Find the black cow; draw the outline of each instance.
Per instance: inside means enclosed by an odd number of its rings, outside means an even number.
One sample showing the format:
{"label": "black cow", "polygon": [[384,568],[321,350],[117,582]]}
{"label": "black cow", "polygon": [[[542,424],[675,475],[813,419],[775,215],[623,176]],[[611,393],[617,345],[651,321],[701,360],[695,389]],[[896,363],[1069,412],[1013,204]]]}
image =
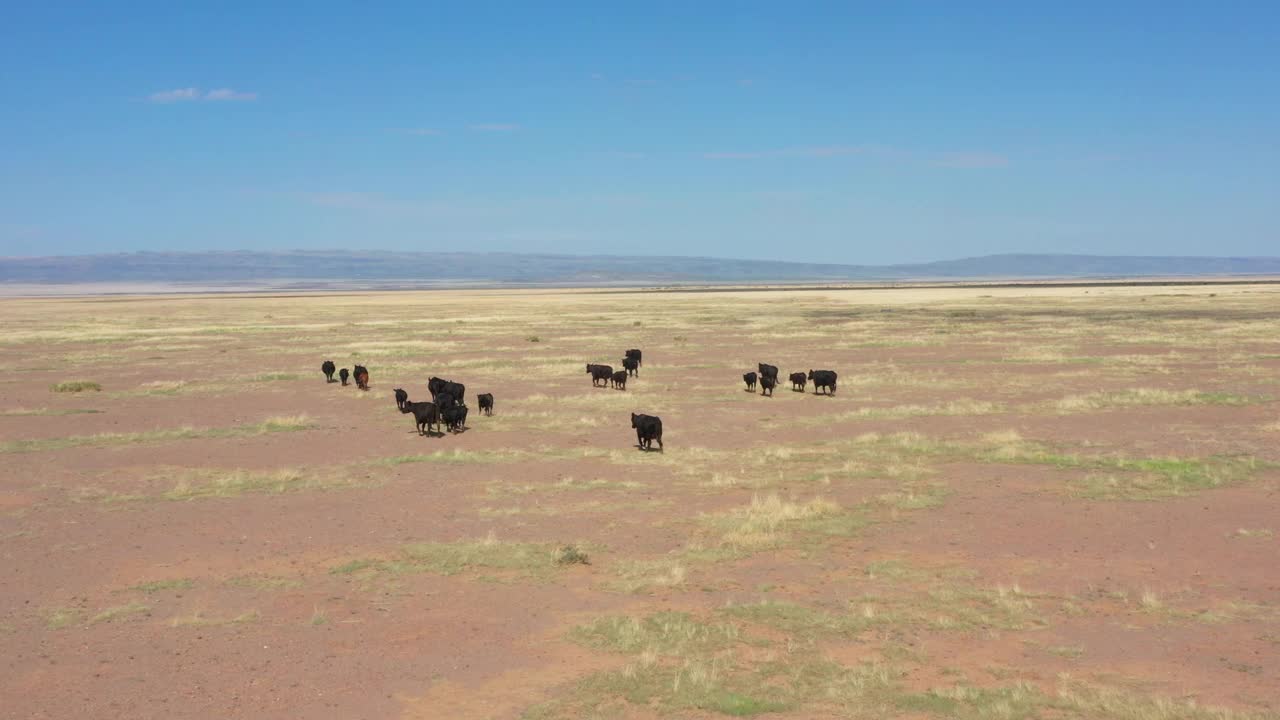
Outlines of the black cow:
{"label": "black cow", "polygon": [[322,372],[325,376],[328,383],[334,382],[333,376],[336,371],[336,366],[331,360],[327,360],[322,363]]}
{"label": "black cow", "polygon": [[415,418],[415,425],[420,435],[430,434],[432,425],[439,427],[440,423],[440,415],[437,407],[434,403],[406,401],[401,408],[402,413],[412,413]]}
{"label": "black cow", "polygon": [[793,391],[797,390],[800,392],[804,392],[807,379],[805,373],[801,372],[791,373],[789,377],[791,383],[793,387]]}
{"label": "black cow", "polygon": [[449,384],[450,381],[434,376],[429,379],[427,386],[430,393],[434,400],[438,393],[443,390],[445,386]]}
{"label": "black cow", "polygon": [[642,351],[639,349],[629,349],[624,352],[626,358],[635,359],[637,366],[642,365]]}
{"label": "black cow", "polygon": [[663,451],[662,432],[662,422],[659,417],[632,413],[632,427],[636,430],[638,446],[644,450],[650,450],[654,439],[658,442],[660,451]]}
{"label": "black cow", "polygon": [[626,357],[621,362],[623,367],[629,375],[638,375],[639,362],[636,358]]}
{"label": "black cow", "polygon": [[761,378],[766,377],[771,377],[776,385],[778,376],[778,368],[775,366],[762,363],[758,363],[758,367],[759,373]]}
{"label": "black cow", "polygon": [[765,395],[772,396],[776,383],[776,379],[771,376],[763,376],[759,379],[761,390],[761,396]]}
{"label": "black cow", "polygon": [[593,386],[599,386],[608,387],[610,381],[614,372],[612,367],[608,365],[590,364],[586,364],[586,372],[592,376]]}
{"label": "black cow", "polygon": [[614,372],[611,378],[612,383],[614,388],[617,389],[625,390],[628,376],[627,371],[623,370]]}
{"label": "black cow", "polygon": [[452,432],[458,432],[465,427],[466,418],[468,413],[468,408],[464,405],[455,405],[441,410],[441,416],[447,429]]}
{"label": "black cow", "polygon": [[408,400],[408,395],[405,390],[397,388],[394,391],[397,407],[399,409],[403,412],[404,405]]}
{"label": "black cow", "polygon": [[348,385],[348,381],[349,373],[348,369],[342,368],[339,372],[339,376],[341,380],[341,383],[344,387]]}
{"label": "black cow", "polygon": [[743,375],[743,379],[746,384],[747,391],[754,392],[757,384],[757,372],[748,372]]}
{"label": "black cow", "polygon": [[435,396],[434,401],[437,406],[442,412],[446,409],[459,404],[455,396],[451,393],[445,391],[441,391]]}
{"label": "black cow", "polygon": [[360,365],[355,365],[353,373],[357,387],[362,390],[368,390],[369,373],[365,367]]}
{"label": "black cow", "polygon": [[488,393],[477,395],[478,404],[480,412],[485,414],[491,416],[493,412],[494,402],[493,394]]}
{"label": "black cow", "polygon": [[834,394],[837,384],[837,372],[828,370],[810,370],[807,377],[808,379],[813,381],[815,386],[815,394],[820,392],[820,388],[827,388],[827,394]]}
{"label": "black cow", "polygon": [[447,382],[443,391],[453,396],[458,404],[465,404],[465,384],[453,382]]}

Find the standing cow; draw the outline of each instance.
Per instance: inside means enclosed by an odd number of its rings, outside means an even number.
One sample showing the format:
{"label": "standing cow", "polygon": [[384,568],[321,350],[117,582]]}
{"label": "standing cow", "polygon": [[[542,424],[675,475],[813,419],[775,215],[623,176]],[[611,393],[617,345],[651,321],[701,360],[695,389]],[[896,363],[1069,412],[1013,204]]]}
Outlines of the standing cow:
{"label": "standing cow", "polygon": [[353,374],[357,387],[362,390],[368,390],[369,382],[369,371],[363,366],[355,364]]}
{"label": "standing cow", "polygon": [[778,379],[778,368],[775,366],[762,363],[758,363],[758,368],[759,374],[761,378],[770,377],[776,386]]}
{"label": "standing cow", "polygon": [[805,373],[800,372],[790,374],[789,378],[793,387],[793,391],[798,391],[803,393],[806,385],[807,378]]}
{"label": "standing cow", "polygon": [[747,392],[755,392],[757,381],[757,372],[748,372],[743,375],[743,379],[746,385]]}
{"label": "standing cow", "polygon": [[322,363],[322,373],[325,375],[327,383],[335,382],[333,377],[336,371],[336,366],[331,360],[327,360]]}
{"label": "standing cow", "polygon": [[437,406],[430,402],[418,402],[406,401],[401,408],[401,412],[406,414],[413,413],[415,420],[415,425],[420,435],[429,435],[433,433],[431,429],[433,425],[438,428],[441,422]]}
{"label": "standing cow", "polygon": [[636,430],[638,447],[643,450],[651,450],[652,442],[656,440],[659,446],[659,451],[663,450],[662,436],[663,432],[661,419],[656,416],[632,413],[632,427]]}
{"label": "standing cow", "polygon": [[629,375],[638,375],[639,362],[636,358],[626,357],[621,360],[623,367]]}
{"label": "standing cow", "polygon": [[477,399],[480,412],[490,416],[493,414],[494,402],[493,394],[488,393],[478,394]]}
{"label": "standing cow", "polygon": [[349,372],[347,368],[342,368],[339,372],[341,383],[344,387],[348,385]]}
{"label": "standing cow", "polygon": [[776,385],[776,379],[772,376],[762,376],[759,380],[761,390],[760,394],[764,396],[766,395],[772,397],[774,389]]}
{"label": "standing cow", "polygon": [[405,403],[408,402],[408,395],[406,391],[397,387],[394,392],[397,408],[403,412]]}
{"label": "standing cow", "polygon": [[623,370],[614,372],[611,378],[612,385],[616,389],[625,390],[628,376],[627,371]]}
{"label": "standing cow", "polygon": [[628,349],[625,353],[625,357],[634,359],[638,366],[642,365],[642,351],[639,349]]}
{"label": "standing cow", "polygon": [[610,365],[590,364],[586,364],[586,372],[592,376],[593,386],[599,386],[608,387],[613,375],[613,369]]}
{"label": "standing cow", "polygon": [[837,372],[828,370],[810,370],[807,377],[808,379],[813,381],[815,386],[815,394],[820,393],[820,389],[826,388],[827,394],[832,394],[836,391],[837,379]]}

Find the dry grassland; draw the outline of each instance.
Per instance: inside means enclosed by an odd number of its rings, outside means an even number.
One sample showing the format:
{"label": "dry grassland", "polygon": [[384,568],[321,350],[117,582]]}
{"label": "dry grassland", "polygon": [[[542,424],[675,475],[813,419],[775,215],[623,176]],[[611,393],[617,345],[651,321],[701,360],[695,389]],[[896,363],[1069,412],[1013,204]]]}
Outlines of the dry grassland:
{"label": "dry grassland", "polygon": [[[1241,287],[980,288],[681,293],[565,291],[479,291],[281,296],[62,298],[0,301],[0,553],[5,566],[0,604],[0,715],[7,717],[209,717],[602,718],[708,717],[1226,720],[1280,717],[1280,494],[1280,289]],[[421,438],[392,402],[393,387],[423,401],[432,374],[496,395],[494,417],[471,413],[466,432]],[[833,398],[779,386],[773,399],[746,392],[740,376],[763,361],[789,372],[834,368],[841,380]],[[624,391],[592,387],[585,363],[615,365],[628,347],[643,348],[646,362]],[[637,451],[630,412],[663,416],[665,452]],[[322,360],[370,368],[371,391],[324,383]]]}

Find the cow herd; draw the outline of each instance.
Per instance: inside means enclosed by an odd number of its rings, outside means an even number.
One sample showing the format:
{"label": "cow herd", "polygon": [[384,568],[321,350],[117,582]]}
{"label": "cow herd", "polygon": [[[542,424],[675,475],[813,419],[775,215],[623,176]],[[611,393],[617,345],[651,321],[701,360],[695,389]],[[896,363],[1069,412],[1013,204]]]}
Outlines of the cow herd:
{"label": "cow herd", "polygon": [[593,386],[600,387],[610,387],[625,391],[628,377],[633,376],[638,376],[639,368],[642,364],[642,351],[638,349],[627,349],[621,362],[623,369],[615,371],[611,365],[597,364],[586,364],[586,373],[591,375]]}
{"label": "cow herd", "polygon": [[[807,373],[801,372],[790,373],[789,378],[793,391],[804,392],[806,386],[809,381],[813,381],[815,394],[834,394],[837,383],[837,372],[829,370],[811,370]],[[754,392],[758,384],[762,396],[772,396],[774,389],[778,383],[778,367],[760,362],[757,371],[745,373],[743,377],[747,391]]]}
{"label": "cow herd", "polygon": [[[468,411],[463,384],[432,376],[426,385],[432,401],[411,401],[406,390],[399,388],[394,389],[395,403],[402,414],[412,414],[419,435],[443,435],[445,430],[456,433],[465,430]],[[628,349],[621,361],[623,370],[615,371],[612,366],[601,364],[586,364],[586,373],[591,376],[593,387],[610,387],[625,391],[628,377],[638,376],[642,361],[642,350]],[[631,426],[636,431],[637,445],[642,450],[651,450],[655,440],[659,451],[663,451],[662,418],[645,414],[631,413]],[[806,373],[796,372],[788,375],[793,391],[803,392],[809,381],[813,383],[815,394],[834,394],[837,384],[837,374],[834,370],[810,370]],[[759,385],[761,396],[771,396],[778,383],[779,369],[773,365],[759,363],[756,371],[745,373],[743,379],[749,392],[754,392]],[[332,361],[325,360],[321,368],[328,383],[335,382],[333,377],[336,370],[344,387],[348,384],[349,371],[345,368],[338,370]],[[360,390],[369,390],[369,371],[361,365],[355,365],[351,374]],[[490,392],[476,395],[479,411],[486,416],[493,415],[494,397]]]}
{"label": "cow herd", "polygon": [[[393,391],[396,405],[402,414],[413,414],[416,427],[420,435],[436,433],[442,435],[444,430],[456,433],[465,430],[468,411],[465,401],[465,388],[463,384],[432,376],[428,383],[428,390],[432,398],[430,402],[423,401],[415,402],[410,400],[407,391],[398,387]],[[369,390],[369,371],[363,365],[355,365],[351,372],[344,368],[337,370],[342,386],[348,386],[348,377],[353,377],[358,388],[362,390]],[[491,416],[494,408],[494,399],[491,392],[477,395],[480,413]],[[335,364],[329,359],[320,366],[328,384],[334,382]]]}

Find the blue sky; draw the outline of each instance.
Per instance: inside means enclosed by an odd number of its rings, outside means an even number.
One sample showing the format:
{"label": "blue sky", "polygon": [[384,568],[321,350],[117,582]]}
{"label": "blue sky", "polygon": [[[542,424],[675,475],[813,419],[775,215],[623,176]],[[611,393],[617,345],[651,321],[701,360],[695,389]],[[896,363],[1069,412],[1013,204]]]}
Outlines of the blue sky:
{"label": "blue sky", "polygon": [[32,255],[153,250],[336,248],[699,255],[860,263],[910,262],[1004,252],[1212,255],[1280,255],[1280,3],[1021,3],[973,1],[961,3],[635,3],[623,11],[598,3],[216,3],[8,3],[0,27],[0,255]]}

